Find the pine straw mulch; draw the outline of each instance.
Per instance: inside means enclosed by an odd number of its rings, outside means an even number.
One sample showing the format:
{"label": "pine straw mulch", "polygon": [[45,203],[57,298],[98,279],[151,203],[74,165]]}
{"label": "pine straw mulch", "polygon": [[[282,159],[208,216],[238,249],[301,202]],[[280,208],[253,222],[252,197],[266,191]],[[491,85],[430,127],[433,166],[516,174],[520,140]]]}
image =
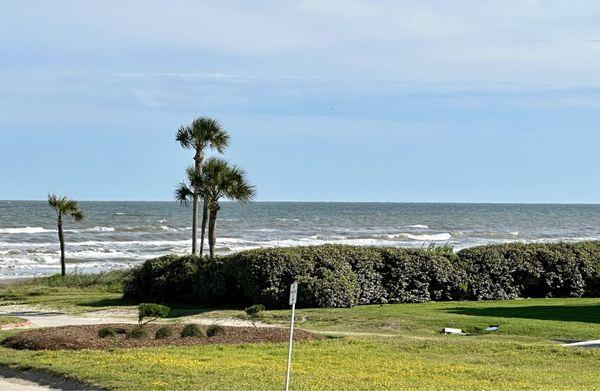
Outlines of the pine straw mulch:
{"label": "pine straw mulch", "polygon": [[[143,326],[148,330],[147,337],[139,339],[129,338],[126,334],[137,325],[131,324],[104,324],[98,325],[67,326],[30,330],[11,335],[0,342],[3,346],[15,349],[42,350],[69,350],[92,349],[102,350],[114,348],[132,348],[170,346],[188,346],[212,344],[233,344],[287,342],[289,338],[289,329],[266,327],[261,327],[257,329],[252,327],[234,327],[222,326],[222,333],[209,337],[191,337],[181,338],[180,333],[184,326],[179,324],[150,324]],[[155,331],[165,326],[169,327],[173,332],[173,336],[163,339],[154,339]],[[316,335],[300,330],[294,330],[294,340],[312,340],[317,339]],[[117,336],[101,338],[97,334],[101,328],[112,327],[117,331]],[[201,328],[206,330],[206,326]]]}

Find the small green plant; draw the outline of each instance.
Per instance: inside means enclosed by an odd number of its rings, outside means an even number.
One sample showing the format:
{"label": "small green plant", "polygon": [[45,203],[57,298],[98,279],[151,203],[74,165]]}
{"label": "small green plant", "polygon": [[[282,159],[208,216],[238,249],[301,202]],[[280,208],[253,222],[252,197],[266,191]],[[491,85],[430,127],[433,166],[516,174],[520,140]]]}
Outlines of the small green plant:
{"label": "small green plant", "polygon": [[112,337],[112,338],[116,337],[116,332],[113,328],[109,327],[102,327],[98,332],[98,336],[99,338],[103,338]]}
{"label": "small green plant", "polygon": [[173,332],[170,327],[164,326],[157,330],[155,334],[155,339],[165,339],[171,337],[173,334]]}
{"label": "small green plant", "polygon": [[264,311],[265,310],[265,306],[261,304],[256,304],[249,307],[245,308],[245,313],[249,316],[252,323],[255,328],[257,328],[255,321],[259,316],[260,312]]}
{"label": "small green plant", "polygon": [[[159,318],[163,318],[167,316],[169,312],[169,307],[162,305],[154,303],[143,303],[138,305],[138,323],[140,327],[153,321]],[[145,323],[143,319],[147,319]],[[146,318],[151,318],[149,320]]]}
{"label": "small green plant", "polygon": [[134,339],[140,339],[145,338],[147,337],[147,333],[146,329],[141,326],[136,326],[128,333],[128,337]]}
{"label": "small green plant", "polygon": [[218,325],[212,325],[208,327],[206,331],[206,335],[209,337],[211,337],[223,334],[225,332],[224,328]]}
{"label": "small green plant", "polygon": [[246,308],[245,311],[248,315],[252,317],[256,317],[259,313],[265,310],[265,306],[261,304],[257,304]]}
{"label": "small green plant", "polygon": [[194,324],[187,324],[182,330],[180,335],[182,338],[191,337],[195,337],[199,338],[205,336],[205,334],[201,328],[198,325]]}

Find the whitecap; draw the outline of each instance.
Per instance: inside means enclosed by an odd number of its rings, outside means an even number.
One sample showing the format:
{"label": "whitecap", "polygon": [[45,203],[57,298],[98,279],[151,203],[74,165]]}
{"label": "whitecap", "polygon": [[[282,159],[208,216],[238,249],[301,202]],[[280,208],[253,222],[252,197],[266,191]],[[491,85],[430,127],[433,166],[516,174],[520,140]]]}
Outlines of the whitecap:
{"label": "whitecap", "polygon": [[114,232],[115,228],[114,227],[110,227],[96,226],[96,227],[81,229],[69,229],[64,231],[67,232],[75,232],[73,233],[82,232]]}
{"label": "whitecap", "polygon": [[53,230],[46,229],[42,227],[23,227],[19,228],[0,228],[0,233],[13,234],[35,234],[40,233],[53,232]]}
{"label": "whitecap", "polygon": [[446,241],[451,239],[451,234],[449,233],[442,233],[438,234],[425,234],[419,235],[407,234],[403,234],[401,235],[411,240],[424,241]]}
{"label": "whitecap", "polygon": [[418,224],[414,224],[416,225],[411,225],[407,226],[410,228],[421,229],[428,229],[430,228],[426,225]]}

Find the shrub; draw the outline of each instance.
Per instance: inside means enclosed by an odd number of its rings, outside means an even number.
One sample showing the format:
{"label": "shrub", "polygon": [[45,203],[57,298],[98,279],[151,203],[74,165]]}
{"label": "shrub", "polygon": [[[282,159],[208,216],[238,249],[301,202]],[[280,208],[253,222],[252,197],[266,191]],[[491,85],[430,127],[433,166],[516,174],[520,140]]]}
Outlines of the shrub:
{"label": "shrub", "polygon": [[[297,306],[322,306],[343,307],[357,304],[359,290],[357,277],[349,263],[352,246],[340,246],[326,245],[306,247],[260,249],[240,252],[224,257],[223,262],[229,278],[233,281],[232,292],[243,304],[260,302],[269,307],[279,308],[286,307],[288,303],[290,284],[297,279],[299,283]],[[327,253],[334,254],[328,257]]]}
{"label": "shrub", "polygon": [[180,334],[181,338],[191,337],[195,337],[199,338],[201,337],[205,337],[205,334],[201,328],[196,324],[187,324],[182,330]]}
{"label": "shrub", "polygon": [[[138,322],[140,326],[147,324],[159,318],[167,317],[170,309],[166,306],[153,303],[143,303],[138,305]],[[144,321],[147,318],[153,318],[148,320]]]}
{"label": "shrub", "polygon": [[482,246],[462,250],[456,253],[448,246],[433,246],[422,249],[384,248],[331,245],[284,248],[267,248],[245,251],[219,257],[214,261],[188,256],[181,257],[169,256],[149,260],[129,274],[125,281],[125,298],[162,302],[168,301],[208,305],[218,303],[240,307],[260,302],[270,308],[287,308],[290,284],[295,280],[299,282],[297,305],[301,307],[348,307],[359,304],[366,304],[473,299],[507,299],[519,297],[572,297],[600,295],[600,241],[597,242],[533,244],[516,243]]}
{"label": "shrub", "polygon": [[265,310],[265,306],[261,304],[258,304],[245,308],[245,313],[251,317],[255,317],[261,312]]}
{"label": "shrub", "polygon": [[600,254],[598,247],[588,243],[570,244],[566,243],[527,244],[517,243],[482,246],[461,250],[458,254],[462,268],[467,276],[468,294],[475,299],[508,299],[520,297],[579,297],[598,293],[598,271],[596,267]]}
{"label": "shrub", "polygon": [[206,335],[209,337],[218,336],[216,335],[221,335],[225,332],[224,328],[218,325],[212,325],[208,327],[206,331]]}
{"label": "shrub", "polygon": [[258,318],[260,312],[264,311],[265,309],[264,305],[260,304],[258,304],[245,308],[245,313],[249,316],[252,323],[255,328],[256,328],[255,320]]}
{"label": "shrub", "polygon": [[223,270],[223,265],[220,259],[213,261],[207,259],[189,255],[179,257],[174,255],[168,255],[146,261],[140,266],[134,268],[126,276],[123,283],[124,298],[140,302],[148,301],[159,302],[174,302],[204,304],[222,304],[221,300],[229,290],[226,285],[227,277]]}
{"label": "shrub", "polygon": [[464,280],[464,275],[456,264],[457,260],[454,254],[437,251],[409,249],[385,249],[383,253],[383,286],[386,291],[386,301],[391,303],[410,302],[418,302],[450,300],[460,291],[460,282]]}
{"label": "shrub", "polygon": [[148,334],[147,333],[146,329],[140,326],[136,326],[129,331],[128,336],[129,338],[136,339],[141,339],[146,338]]}
{"label": "shrub", "polygon": [[170,327],[165,326],[160,328],[155,332],[155,339],[163,339],[171,337],[173,334],[173,332]]}
{"label": "shrub", "polygon": [[98,335],[99,338],[116,337],[117,333],[113,328],[109,327],[104,327],[100,329],[99,328]]}
{"label": "shrub", "polygon": [[337,264],[341,263],[349,265],[353,275],[352,277],[356,292],[351,299],[356,304],[377,304],[386,302],[385,296],[385,290],[382,284],[382,276],[380,272],[383,265],[382,248],[338,245],[324,245],[322,246],[302,247],[295,249],[301,253],[301,257],[308,260],[315,265],[328,264]]}

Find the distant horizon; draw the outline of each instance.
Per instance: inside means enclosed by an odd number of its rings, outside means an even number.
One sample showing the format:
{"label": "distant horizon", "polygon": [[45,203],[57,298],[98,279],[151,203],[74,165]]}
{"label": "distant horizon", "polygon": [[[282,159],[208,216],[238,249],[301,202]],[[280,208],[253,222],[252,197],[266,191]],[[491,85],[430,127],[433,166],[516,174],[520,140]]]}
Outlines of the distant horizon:
{"label": "distant horizon", "polygon": [[[341,201],[327,200],[323,201],[317,200],[256,200],[246,204],[240,204],[245,205],[256,203],[304,203],[308,204],[313,203],[331,203],[348,204],[352,203],[359,204],[461,204],[484,205],[581,205],[583,206],[588,205],[592,206],[596,205],[600,205],[600,202],[593,203],[591,202],[501,202],[486,202],[446,201]],[[152,202],[179,203],[175,200],[111,200],[77,199],[78,202],[129,202],[133,203],[138,202]],[[0,199],[0,202],[46,202],[46,199]],[[219,202],[227,204],[235,204],[237,202],[225,200]]]}

